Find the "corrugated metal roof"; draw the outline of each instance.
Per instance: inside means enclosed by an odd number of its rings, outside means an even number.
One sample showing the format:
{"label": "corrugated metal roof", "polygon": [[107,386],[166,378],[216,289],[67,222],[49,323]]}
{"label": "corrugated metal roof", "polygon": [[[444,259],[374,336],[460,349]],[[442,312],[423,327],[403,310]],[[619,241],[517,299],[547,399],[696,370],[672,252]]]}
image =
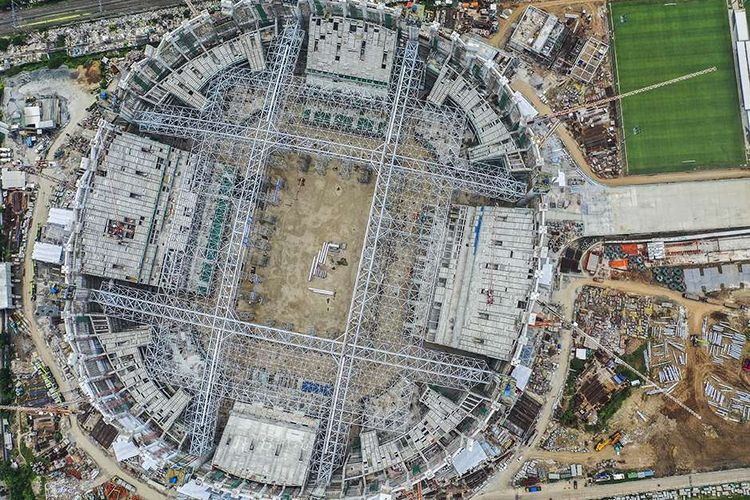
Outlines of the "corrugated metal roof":
{"label": "corrugated metal roof", "polygon": [[743,107],[746,111],[750,109],[750,68],[748,59],[747,42],[741,41],[736,44],[739,71],[743,103]]}
{"label": "corrugated metal roof", "polygon": [[63,249],[62,246],[41,242],[35,242],[32,257],[35,260],[52,264],[60,264],[61,262]]}
{"label": "corrugated metal roof", "polygon": [[12,307],[12,286],[11,277],[12,279],[11,263],[6,262],[4,263],[0,263],[0,309],[7,309]]}
{"label": "corrugated metal roof", "polygon": [[2,170],[1,180],[2,184],[2,189],[8,190],[9,189],[25,189],[26,185],[26,173],[21,171],[15,170],[11,170],[6,168]]}
{"label": "corrugated metal roof", "polygon": [[50,209],[48,219],[48,224],[53,224],[65,227],[68,230],[72,229],[73,224],[75,219],[75,215],[73,210],[57,208],[55,207]]}

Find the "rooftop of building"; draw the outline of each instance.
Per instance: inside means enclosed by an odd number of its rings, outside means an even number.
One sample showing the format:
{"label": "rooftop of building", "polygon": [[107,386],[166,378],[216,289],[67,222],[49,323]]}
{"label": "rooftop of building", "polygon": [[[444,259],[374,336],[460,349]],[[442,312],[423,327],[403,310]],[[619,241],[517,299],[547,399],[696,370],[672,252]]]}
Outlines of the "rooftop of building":
{"label": "rooftop of building", "polygon": [[158,245],[166,220],[165,214],[169,197],[175,182],[176,174],[187,162],[188,153],[156,141],[110,127],[110,137],[102,156],[96,164],[92,163],[88,167],[93,171],[86,202],[83,229],[79,239],[83,253],[82,271],[87,274],[139,283],[155,284],[158,279]]}
{"label": "rooftop of building", "polygon": [[317,420],[300,415],[249,404],[235,403],[212,461],[214,466],[237,477],[264,483],[293,486],[300,486],[305,483],[319,423]]}
{"label": "rooftop of building", "polygon": [[396,52],[397,32],[379,25],[360,20],[339,17],[323,18],[310,18],[307,63],[308,82],[323,85],[364,85],[385,88],[390,79]]}
{"label": "rooftop of building", "polygon": [[503,360],[510,359],[522,325],[529,295],[533,285],[535,262],[535,220],[533,210],[521,208],[479,207],[454,206],[449,227],[448,241],[438,279],[430,325],[430,341]]}
{"label": "rooftop of building", "polygon": [[551,56],[558,39],[564,32],[564,25],[556,16],[536,7],[530,5],[526,9],[522,17],[519,21],[509,40],[509,47],[513,48],[517,50],[527,51],[532,54],[545,58]]}

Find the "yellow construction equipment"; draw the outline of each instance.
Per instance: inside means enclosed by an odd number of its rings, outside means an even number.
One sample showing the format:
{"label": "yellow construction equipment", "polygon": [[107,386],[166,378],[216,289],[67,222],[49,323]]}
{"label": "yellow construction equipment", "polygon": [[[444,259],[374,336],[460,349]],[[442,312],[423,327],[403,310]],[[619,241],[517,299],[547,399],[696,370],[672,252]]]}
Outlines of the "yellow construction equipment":
{"label": "yellow construction equipment", "polygon": [[615,445],[621,439],[622,435],[620,431],[618,431],[606,438],[604,438],[598,442],[595,448],[597,452],[602,450],[609,445]]}

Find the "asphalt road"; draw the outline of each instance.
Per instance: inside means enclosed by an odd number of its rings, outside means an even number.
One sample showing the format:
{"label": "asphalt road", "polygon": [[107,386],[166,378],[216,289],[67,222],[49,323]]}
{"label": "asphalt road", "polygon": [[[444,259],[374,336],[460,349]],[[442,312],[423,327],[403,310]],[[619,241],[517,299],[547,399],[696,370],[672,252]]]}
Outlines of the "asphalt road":
{"label": "asphalt road", "polygon": [[750,469],[734,469],[730,470],[710,472],[626,482],[614,484],[583,486],[580,480],[578,489],[573,489],[572,484],[566,481],[542,485],[542,492],[529,493],[524,490],[518,489],[512,492],[506,492],[488,493],[481,496],[482,499],[490,500],[541,499],[553,498],[557,500],[576,499],[591,499],[653,491],[659,491],[732,482],[750,481]]}
{"label": "asphalt road", "polygon": [[16,18],[14,22],[11,10],[0,10],[0,35],[9,35],[22,31],[27,31],[107,17],[111,17],[180,5],[186,5],[183,0],[64,0],[56,3],[30,8],[16,9]]}

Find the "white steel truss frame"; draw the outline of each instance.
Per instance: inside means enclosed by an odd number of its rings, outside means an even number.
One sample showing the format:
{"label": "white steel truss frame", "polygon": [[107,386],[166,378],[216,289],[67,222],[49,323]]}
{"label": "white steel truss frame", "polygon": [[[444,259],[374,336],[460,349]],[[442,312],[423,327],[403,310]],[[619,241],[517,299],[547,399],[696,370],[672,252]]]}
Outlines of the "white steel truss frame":
{"label": "white steel truss frame", "polygon": [[[214,447],[219,400],[268,403],[291,411],[303,411],[321,421],[312,460],[310,480],[322,496],[336,469],[342,465],[352,423],[363,423],[363,395],[383,390],[383,386],[401,379],[464,390],[494,382],[494,376],[484,360],[442,352],[424,346],[421,333],[431,304],[452,195],[457,191],[515,202],[526,194],[526,184],[513,178],[505,166],[470,162],[459,154],[465,119],[453,110],[422,104],[418,99],[424,71],[415,30],[402,40],[388,95],[376,98],[353,90],[339,93],[308,87],[293,76],[304,33],[298,21],[287,24],[269,52],[267,69],[261,73],[232,69],[211,84],[212,99],[204,111],[174,105],[140,113],[134,121],[143,132],[192,139],[191,174],[183,178],[178,203],[198,199],[192,207],[194,217],[205,220],[211,203],[227,204],[221,222],[221,243],[214,249],[198,243],[195,227],[187,235],[191,250],[176,251],[164,265],[158,292],[109,282],[89,295],[108,315],[133,322],[153,325],[154,341],[146,354],[149,370],[160,381],[185,387],[196,394],[190,409],[192,455],[206,455]],[[331,339],[240,320],[234,310],[243,262],[257,230],[256,220],[270,156],[276,151],[289,151],[364,165],[376,174],[375,189],[346,328],[341,338]],[[302,125],[296,114],[304,103],[363,110],[388,118],[384,131],[358,136],[350,131],[326,129],[315,124]],[[174,330],[198,332],[205,345],[205,368],[199,380],[175,379],[171,361],[157,358],[167,352],[163,344],[174,340]],[[262,110],[244,120],[233,120],[220,98],[234,87],[263,94]],[[210,289],[200,294],[184,293],[189,266],[201,258],[215,267]],[[368,428],[389,431],[403,428],[408,407],[397,407],[391,414],[367,421]],[[216,181],[218,168],[230,164],[235,180],[230,192],[199,193],[200,187]],[[419,130],[445,122],[446,139],[439,151],[421,146],[426,139]],[[299,390],[301,377],[327,389],[318,393]],[[371,380],[372,366],[383,373],[382,380]],[[170,240],[182,237],[173,225]],[[264,361],[240,362],[262,356]]]}

